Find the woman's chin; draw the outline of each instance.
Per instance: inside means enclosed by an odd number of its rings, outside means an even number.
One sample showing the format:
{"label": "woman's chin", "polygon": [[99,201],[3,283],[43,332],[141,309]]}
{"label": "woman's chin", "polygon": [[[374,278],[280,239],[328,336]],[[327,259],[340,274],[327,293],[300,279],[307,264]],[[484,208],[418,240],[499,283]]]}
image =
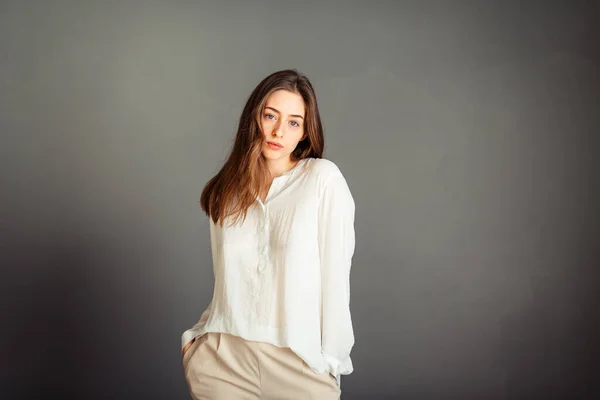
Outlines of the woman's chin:
{"label": "woman's chin", "polygon": [[262,154],[262,155],[265,159],[269,161],[272,160],[278,160],[285,157],[285,155],[279,152],[271,151],[268,149],[263,149]]}

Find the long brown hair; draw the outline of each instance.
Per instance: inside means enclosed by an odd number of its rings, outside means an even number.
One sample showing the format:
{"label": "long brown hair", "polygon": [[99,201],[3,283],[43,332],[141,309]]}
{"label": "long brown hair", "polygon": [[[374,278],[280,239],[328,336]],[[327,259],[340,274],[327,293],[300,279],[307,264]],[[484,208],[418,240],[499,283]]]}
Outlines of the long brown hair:
{"label": "long brown hair", "polygon": [[232,217],[232,224],[245,220],[248,208],[253,205],[257,197],[267,191],[271,181],[268,167],[261,151],[264,140],[261,128],[261,118],[268,97],[277,90],[284,90],[301,95],[305,104],[305,137],[291,154],[294,161],[306,158],[321,158],[324,150],[323,129],[315,93],[312,85],[307,77],[294,69],[287,69],[272,73],[261,81],[250,94],[239,120],[237,132],[231,153],[221,170],[207,183],[201,194],[200,203],[203,210],[215,223],[220,222],[221,227],[226,217]]}

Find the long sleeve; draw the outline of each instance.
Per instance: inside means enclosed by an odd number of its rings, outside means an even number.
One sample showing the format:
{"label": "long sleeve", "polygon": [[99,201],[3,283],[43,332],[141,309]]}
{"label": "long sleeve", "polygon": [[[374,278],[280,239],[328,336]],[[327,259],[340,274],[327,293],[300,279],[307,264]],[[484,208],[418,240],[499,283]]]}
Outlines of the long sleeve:
{"label": "long sleeve", "polygon": [[[202,314],[198,322],[191,328],[187,330],[182,334],[181,338],[182,344],[181,343],[182,348],[193,339],[201,334],[205,327],[207,323],[211,313],[213,304],[212,305],[212,299],[208,304],[205,310]],[[215,242],[215,234],[216,226],[212,219],[209,218],[209,229],[211,248],[211,253],[213,262],[213,266],[216,262],[216,256],[217,246]]]}
{"label": "long sleeve", "polygon": [[320,204],[318,228],[319,236],[319,248],[321,267],[321,339],[323,356],[329,368],[329,372],[340,382],[340,375],[350,374],[353,370],[350,353],[354,343],[354,336],[350,310],[350,276],[351,262],[355,247],[355,237],[354,224],[355,204],[347,183],[341,172],[337,171],[327,182],[323,190],[323,196]]}
{"label": "long sleeve", "polygon": [[182,348],[193,339],[198,336],[199,333],[205,326],[210,314],[212,306],[212,300],[205,310],[201,315],[199,320],[192,328],[187,330],[183,333],[181,338],[182,342],[181,346]]}

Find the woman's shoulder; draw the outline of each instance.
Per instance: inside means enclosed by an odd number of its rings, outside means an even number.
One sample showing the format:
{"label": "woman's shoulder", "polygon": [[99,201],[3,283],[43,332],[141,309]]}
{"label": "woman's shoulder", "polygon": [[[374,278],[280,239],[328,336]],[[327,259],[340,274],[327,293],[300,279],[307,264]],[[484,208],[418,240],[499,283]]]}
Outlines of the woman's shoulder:
{"label": "woman's shoulder", "polygon": [[334,162],[330,160],[321,158],[310,159],[311,177],[316,184],[317,191],[321,198],[327,193],[334,198],[340,208],[344,203],[353,207],[354,201],[348,184],[345,177],[341,171],[340,167]]}
{"label": "woman's shoulder", "polygon": [[339,176],[343,174],[337,164],[331,160],[323,158],[310,158],[309,161],[309,170],[314,174],[315,178],[321,179],[326,181],[327,180],[334,176]]}

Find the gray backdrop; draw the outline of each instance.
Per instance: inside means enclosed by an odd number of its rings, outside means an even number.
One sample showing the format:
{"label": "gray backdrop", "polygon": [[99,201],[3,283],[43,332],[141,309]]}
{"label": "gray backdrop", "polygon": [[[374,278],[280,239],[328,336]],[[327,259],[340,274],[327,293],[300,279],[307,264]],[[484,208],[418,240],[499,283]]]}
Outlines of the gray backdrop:
{"label": "gray backdrop", "polygon": [[115,1],[4,1],[0,5],[1,255],[2,320],[0,398],[123,399],[188,399],[180,358],[180,334],[195,323],[211,297],[212,277],[207,219],[198,207],[201,188],[222,164],[232,142],[238,116],[250,91],[266,74],[289,66],[305,72],[315,85],[326,131],[326,156],[341,167],[355,196],[357,241],[351,280],[353,321],[355,326],[354,374],[343,378],[344,399],[495,399],[592,398],[598,354],[594,339],[598,332],[594,267],[598,267],[598,138],[600,97],[598,32],[599,8],[595,2],[385,1]]}

